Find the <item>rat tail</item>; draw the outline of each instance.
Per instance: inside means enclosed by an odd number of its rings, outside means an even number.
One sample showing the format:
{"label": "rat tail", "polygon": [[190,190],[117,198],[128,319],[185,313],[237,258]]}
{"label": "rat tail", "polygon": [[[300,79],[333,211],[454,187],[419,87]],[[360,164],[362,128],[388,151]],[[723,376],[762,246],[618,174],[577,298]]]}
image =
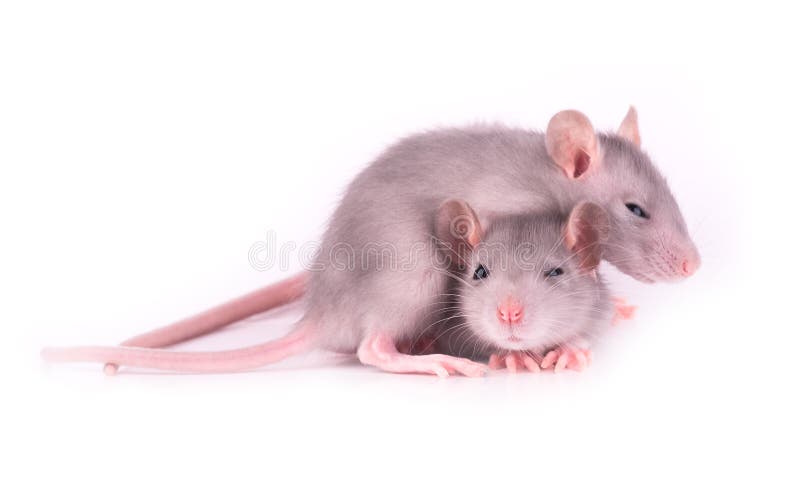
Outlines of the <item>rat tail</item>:
{"label": "rat tail", "polygon": [[[135,336],[122,342],[121,347],[128,347],[160,348],[187,341],[196,337],[210,333],[218,329],[259,313],[282,306],[298,299],[304,294],[309,275],[305,272],[294,276],[270,285],[169,325]],[[108,363],[105,368],[106,373],[112,374],[117,369],[113,363]]]}
{"label": "rat tail", "polygon": [[120,344],[124,346],[158,348],[180,343],[211,332],[220,328],[256,314],[287,304],[298,299],[304,294],[308,277],[308,273],[302,273],[254,291],[195,315],[166,326],[133,337]]}
{"label": "rat tail", "polygon": [[238,349],[221,351],[187,352],[120,346],[97,346],[46,348],[42,350],[42,357],[48,362],[112,362],[116,365],[184,372],[218,373],[239,371],[261,367],[312,349],[314,345],[314,329],[301,321],[300,325],[284,337],[258,345]]}

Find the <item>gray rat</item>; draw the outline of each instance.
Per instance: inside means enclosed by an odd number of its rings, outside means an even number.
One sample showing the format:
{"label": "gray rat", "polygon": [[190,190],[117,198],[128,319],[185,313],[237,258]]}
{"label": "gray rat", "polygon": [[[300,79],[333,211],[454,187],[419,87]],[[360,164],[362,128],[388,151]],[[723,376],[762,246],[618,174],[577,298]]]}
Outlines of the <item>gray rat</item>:
{"label": "gray rat", "polygon": [[[418,308],[441,292],[448,279],[433,270],[432,253],[423,251],[411,256],[430,231],[429,223],[436,205],[449,198],[468,199],[481,218],[520,212],[553,212],[566,214],[581,200],[593,201],[605,209],[609,218],[609,235],[603,257],[628,275],[646,282],[677,280],[691,275],[700,264],[700,257],[688,234],[685,223],[666,182],[641,148],[636,111],[631,107],[616,134],[596,132],[584,114],[570,110],[559,112],[551,119],[545,133],[493,125],[485,125],[437,130],[410,136],[389,148],[351,182],[323,237],[320,254],[331,255],[341,248],[349,248],[351,258],[390,243],[398,256],[397,264],[407,266],[413,257],[413,268],[406,271],[378,271],[379,258],[362,257],[365,263],[359,272],[332,271],[329,265],[314,264],[312,271],[291,281],[300,290],[284,292],[282,298],[265,298],[263,293],[254,294],[246,313],[257,313],[305,294],[312,303],[320,301],[334,302],[341,314],[314,316],[321,319],[340,318],[360,320],[342,340],[351,348],[353,340],[368,334],[380,334],[392,342],[414,335],[419,317]],[[218,320],[206,318],[201,326],[193,319],[126,341],[126,345],[162,346],[172,344],[232,322],[231,315],[241,318],[240,301],[217,308]]]}
{"label": "gray rat", "polygon": [[[601,207],[591,203],[577,204],[566,220],[559,216],[519,215],[501,216],[494,219],[486,233],[472,208],[465,202],[451,198],[440,205],[433,218],[429,243],[419,250],[434,255],[434,271],[458,285],[436,296],[452,302],[443,310],[465,321],[454,326],[466,326],[476,336],[474,356],[490,349],[548,353],[531,364],[538,370],[538,361],[546,368],[548,358],[555,364],[555,369],[585,365],[587,345],[600,328],[606,327],[614,312],[609,292],[595,271],[601,260],[602,242],[608,238],[608,219]],[[410,355],[398,352],[390,330],[376,330],[371,321],[344,317],[351,301],[366,296],[357,294],[358,286],[349,286],[336,298],[312,294],[306,313],[291,333],[278,340],[257,346],[222,352],[185,352],[129,347],[86,347],[44,350],[45,359],[59,361],[96,361],[169,370],[221,372],[259,367],[297,353],[316,348],[347,352],[356,351],[360,361],[393,372],[414,373],[482,375],[487,367],[467,359],[444,354]],[[418,319],[414,325],[404,322],[406,327],[419,329],[418,333],[440,323],[437,301],[408,302]],[[346,279],[361,276],[363,272],[353,269],[332,253],[331,260],[317,260]],[[406,271],[414,268],[394,268],[387,271]],[[526,354],[523,358],[526,366],[531,357]],[[373,257],[364,252],[359,257]],[[439,334],[446,335],[452,326]]]}

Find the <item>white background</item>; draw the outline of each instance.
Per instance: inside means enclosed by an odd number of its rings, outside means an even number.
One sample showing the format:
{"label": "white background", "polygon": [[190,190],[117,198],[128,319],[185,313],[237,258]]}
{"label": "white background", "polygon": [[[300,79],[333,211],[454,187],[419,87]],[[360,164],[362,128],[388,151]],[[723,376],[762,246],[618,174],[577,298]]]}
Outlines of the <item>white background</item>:
{"label": "white background", "polygon": [[[664,2],[659,6],[615,5],[469,3],[368,5],[142,1],[140,2],[4,2],[0,10],[0,160],[3,381],[8,394],[2,398],[2,483],[283,483],[314,479],[327,482],[579,482],[641,483],[735,479],[761,483],[797,483],[798,391],[797,243],[798,205],[798,75],[796,14],[765,1],[748,8]],[[645,286],[606,268],[616,291],[641,307],[635,320],[615,329],[596,352],[594,365],[584,373],[513,375],[501,372],[479,380],[388,375],[359,366],[354,359],[314,355],[255,372],[227,375],[170,375],[126,372],[109,379],[95,366],[44,366],[37,355],[43,345],[110,344],[294,273],[297,260],[287,270],[255,271],[248,263],[248,249],[272,230],[280,243],[317,239],[347,182],[391,141],[414,130],[484,120],[543,129],[551,115],[564,108],[582,109],[599,129],[614,129],[631,103],[639,108],[643,144],[669,179],[705,261],[699,273],[682,284]],[[225,348],[278,336],[301,312],[298,308],[238,325],[192,344],[188,348]]]}

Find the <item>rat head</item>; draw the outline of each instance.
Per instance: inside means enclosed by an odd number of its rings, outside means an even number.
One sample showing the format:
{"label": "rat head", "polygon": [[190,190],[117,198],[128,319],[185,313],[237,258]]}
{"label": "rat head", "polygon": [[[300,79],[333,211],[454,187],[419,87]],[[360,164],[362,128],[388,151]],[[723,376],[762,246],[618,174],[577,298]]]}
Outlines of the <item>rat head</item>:
{"label": "rat head", "polygon": [[551,118],[546,135],[547,154],[561,167],[571,183],[580,184],[582,197],[602,205],[608,214],[610,230],[603,257],[628,275],[645,282],[680,280],[693,274],[700,265],[700,256],[688,233],[683,217],[665,179],[658,171],[648,156],[642,151],[636,110],[631,107],[616,134],[596,134],[587,117],[576,111],[562,111]]}
{"label": "rat head", "polygon": [[592,203],[582,203],[574,208],[567,221],[557,216],[515,215],[495,218],[485,232],[471,208],[463,201],[450,199],[439,208],[436,226],[437,237],[455,258],[451,266],[458,270],[457,309],[467,328],[483,342],[505,349],[543,350],[570,339],[592,337],[593,322],[603,321],[603,316],[609,316],[609,296],[596,271],[602,256],[602,243],[608,236],[608,219],[602,208]]}

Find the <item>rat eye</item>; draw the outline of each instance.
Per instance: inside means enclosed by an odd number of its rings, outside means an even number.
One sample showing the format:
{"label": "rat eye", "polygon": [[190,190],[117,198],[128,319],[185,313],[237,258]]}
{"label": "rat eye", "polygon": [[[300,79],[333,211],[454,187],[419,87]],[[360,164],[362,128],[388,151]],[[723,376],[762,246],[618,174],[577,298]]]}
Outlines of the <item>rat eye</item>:
{"label": "rat eye", "polygon": [[487,277],[488,277],[489,273],[487,269],[481,264],[476,269],[473,275],[473,279],[476,280],[483,279]]}
{"label": "rat eye", "polygon": [[640,206],[634,203],[626,203],[625,205],[629,210],[631,212],[637,216],[645,219],[649,219],[650,217]]}
{"label": "rat eye", "polygon": [[548,277],[556,277],[562,275],[564,272],[562,268],[558,267],[545,272],[545,276]]}

